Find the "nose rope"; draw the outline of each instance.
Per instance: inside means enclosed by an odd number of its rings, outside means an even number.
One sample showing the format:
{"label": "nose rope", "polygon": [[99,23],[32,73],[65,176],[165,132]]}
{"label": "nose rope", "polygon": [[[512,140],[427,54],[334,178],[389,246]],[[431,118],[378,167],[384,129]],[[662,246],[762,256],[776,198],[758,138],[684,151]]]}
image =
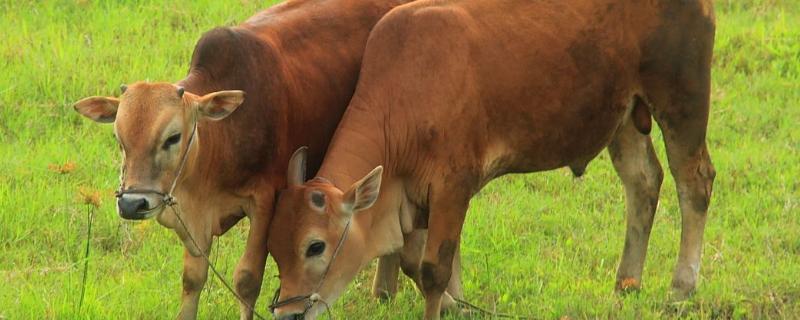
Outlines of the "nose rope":
{"label": "nose rope", "polygon": [[[348,232],[352,220],[348,220],[343,232],[339,239],[338,243],[329,263],[326,267],[320,280],[311,294],[295,296],[279,301],[281,287],[279,286],[273,295],[272,302],[269,306],[270,313],[274,313],[274,309],[284,306],[300,302],[306,302],[304,310],[300,315],[304,315],[312,308],[315,303],[320,302],[325,306],[329,319],[334,319],[330,306],[321,296],[318,292],[322,285],[343,244]],[[538,319],[531,316],[502,313],[486,309],[471,303],[465,300],[452,297],[457,304],[471,313],[475,313],[493,318],[526,319]]]}
{"label": "nose rope", "polygon": [[[188,141],[186,149],[182,154],[181,161],[171,184],[169,191],[166,193],[152,189],[133,189],[123,190],[123,183],[121,183],[120,188],[115,192],[115,196],[119,198],[126,194],[154,194],[160,196],[162,201],[157,206],[147,210],[148,213],[165,206],[170,206],[175,204],[175,200],[172,195],[176,187],[183,170],[187,161],[189,152],[192,145],[193,144],[197,129],[197,121],[195,121],[191,134]],[[124,176],[122,180],[124,181]]]}
{"label": "nose rope", "polygon": [[154,194],[161,197],[161,202],[156,206],[145,211],[147,213],[153,212],[161,208],[169,207],[186,233],[189,239],[208,265],[216,277],[237,299],[241,303],[247,307],[258,319],[265,320],[252,306],[242,298],[222,276],[211,261],[204,249],[199,246],[186,225],[182,217],[181,211],[176,199],[173,194],[187,161],[189,152],[194,140],[197,129],[197,122],[196,120],[188,141],[186,149],[182,155],[181,161],[175,176],[167,193],[151,189],[133,189],[123,190],[122,182],[119,189],[115,192],[115,196],[119,198],[126,194]]}
{"label": "nose rope", "polygon": [[324,304],[330,319],[333,319],[329,304],[321,298],[319,292],[329,272],[331,267],[339,253],[348,234],[352,219],[349,219],[346,224],[342,233],[339,238],[337,245],[331,257],[330,261],[327,265],[319,281],[311,294],[295,296],[279,301],[281,287],[279,286],[273,296],[272,302],[269,307],[270,312],[274,312],[275,309],[283,306],[293,304],[299,302],[306,302],[302,315],[304,315],[313,307],[315,303],[320,302]]}

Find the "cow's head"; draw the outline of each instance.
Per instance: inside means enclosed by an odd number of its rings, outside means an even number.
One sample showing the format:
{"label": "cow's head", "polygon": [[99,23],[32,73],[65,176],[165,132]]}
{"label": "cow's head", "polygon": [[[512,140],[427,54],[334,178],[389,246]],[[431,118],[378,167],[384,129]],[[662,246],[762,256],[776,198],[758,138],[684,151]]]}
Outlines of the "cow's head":
{"label": "cow's head", "polygon": [[[316,178],[304,183],[305,173],[305,149],[300,149],[291,158],[288,171],[288,188],[280,194],[269,232],[268,245],[279,269],[281,286],[279,301],[284,301],[293,297],[309,295],[315,293],[327,304],[332,304],[360,270],[365,251],[368,246],[361,231],[353,226],[346,230],[346,226],[356,213],[373,205],[377,199],[381,183],[382,167],[378,167],[343,192],[330,182],[321,178]],[[279,306],[273,311],[278,319],[311,319],[325,309],[324,304],[320,302],[315,303],[307,310],[309,300]],[[333,257],[342,236],[345,237],[335,258]],[[329,269],[323,279],[327,267]]]}
{"label": "cow's head", "polygon": [[163,211],[163,197],[158,194],[169,192],[184,153],[189,151],[189,142],[197,121],[223,119],[236,109],[243,101],[245,94],[241,91],[221,91],[198,96],[170,83],[148,83],[140,82],[127,86],[122,86],[122,94],[119,98],[109,97],[91,97],[80,100],[74,106],[76,111],[86,117],[101,123],[114,123],[115,135],[121,147],[123,158],[121,178],[121,194],[118,198],[118,212],[122,218],[139,220],[154,217]]}

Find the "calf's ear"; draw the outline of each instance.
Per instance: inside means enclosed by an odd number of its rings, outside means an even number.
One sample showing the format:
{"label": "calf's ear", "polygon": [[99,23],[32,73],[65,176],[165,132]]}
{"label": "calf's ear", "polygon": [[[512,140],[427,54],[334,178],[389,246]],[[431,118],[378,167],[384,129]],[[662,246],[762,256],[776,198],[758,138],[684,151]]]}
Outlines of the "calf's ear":
{"label": "calf's ear", "polygon": [[210,93],[196,99],[194,103],[198,111],[204,117],[213,120],[220,120],[225,118],[237,109],[243,102],[246,94],[242,91],[236,90],[230,90],[228,91],[221,91]]}
{"label": "calf's ear", "polygon": [[343,210],[351,214],[371,207],[376,201],[379,195],[383,169],[382,166],[378,166],[369,173],[363,178],[353,184],[343,197]]}
{"label": "calf's ear", "polygon": [[287,182],[288,186],[295,186],[302,185],[305,181],[306,176],[307,160],[307,148],[308,147],[304,146],[297,149],[293,154],[290,159],[287,172]]}
{"label": "calf's ear", "polygon": [[100,123],[113,123],[115,120],[117,111],[119,104],[119,99],[111,97],[103,97],[95,96],[82,99],[74,104],[73,107],[77,112],[86,117]]}

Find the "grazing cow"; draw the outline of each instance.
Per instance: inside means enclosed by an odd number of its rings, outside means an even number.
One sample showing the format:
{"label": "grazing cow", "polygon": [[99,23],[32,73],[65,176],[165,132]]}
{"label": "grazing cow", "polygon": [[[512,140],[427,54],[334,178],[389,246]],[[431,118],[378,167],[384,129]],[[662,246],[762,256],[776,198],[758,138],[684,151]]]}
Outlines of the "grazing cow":
{"label": "grazing cow", "polygon": [[[449,1],[422,0],[395,8],[378,23],[370,35],[356,92],[336,132],[316,177],[304,183],[303,152],[298,152],[289,164],[288,189],[279,196],[268,242],[281,274],[281,293],[274,313],[285,318],[313,318],[323,307],[318,301],[333,302],[359,270],[374,257],[400,251],[404,271],[415,280],[426,301],[425,318],[437,320],[470,198],[487,183],[500,175],[570,167],[577,175],[606,146],[626,191],[628,224],[625,245],[617,277],[617,288],[639,283],[663,174],[648,134],[653,116],[663,132],[671,172],[676,182],[683,222],[680,251],[672,285],[677,296],[684,297],[695,288],[700,262],[702,238],[715,173],[705,143],[709,104],[710,68],[715,26],[712,1],[641,0],[551,1],[506,0],[488,1],[453,0]],[[424,250],[404,244],[415,229],[428,229]]]}
{"label": "grazing cow", "polygon": [[[311,146],[309,161],[312,172],[319,166],[323,153],[354,90],[363,53],[369,31],[383,14],[408,0],[299,0],[286,2],[259,13],[237,27],[215,29],[204,34],[196,45],[187,77],[176,83],[138,83],[125,87],[120,97],[90,97],[76,103],[75,108],[80,114],[99,122],[112,122],[123,153],[122,177],[118,201],[118,212],[122,218],[135,220],[155,217],[159,223],[175,231],[184,244],[183,291],[180,318],[196,318],[199,295],[207,279],[208,267],[199,250],[209,251],[213,236],[222,235],[246,215],[251,221],[244,254],[237,266],[234,276],[234,288],[245,301],[240,306],[242,318],[252,318],[252,309],[260,291],[267,253],[266,234],[273,210],[275,191],[285,187],[286,165],[292,152],[300,146]],[[181,225],[171,210],[165,210],[164,196],[170,193],[173,181],[177,182],[173,193],[187,228]],[[194,246],[188,234],[198,242],[199,248]]]}

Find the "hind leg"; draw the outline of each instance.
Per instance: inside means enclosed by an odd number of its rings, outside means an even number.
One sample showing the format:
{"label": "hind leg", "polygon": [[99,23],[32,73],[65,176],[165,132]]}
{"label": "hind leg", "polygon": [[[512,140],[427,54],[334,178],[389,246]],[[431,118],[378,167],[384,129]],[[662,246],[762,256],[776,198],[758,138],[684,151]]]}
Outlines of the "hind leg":
{"label": "hind leg", "polygon": [[706,133],[709,111],[711,62],[714,40],[715,24],[711,2],[676,2],[664,2],[670,14],[665,16],[660,29],[655,30],[643,47],[643,62],[640,69],[645,91],[653,103],[651,112],[662,130],[667,151],[670,171],[675,180],[682,217],[681,245],[672,285],[676,298],[681,299],[688,297],[695,288],[700,266],[703,236],[715,173],[706,145]]}
{"label": "hind leg", "polygon": [[627,228],[623,254],[617,274],[616,291],[638,290],[641,283],[641,276],[647,251],[648,243],[659,196],[660,188],[663,178],[663,172],[654,150],[650,136],[642,134],[634,127],[633,121],[628,121],[621,128],[608,148],[614,167],[624,186],[626,195],[626,212]]}
{"label": "hind leg", "polygon": [[715,173],[706,145],[706,131],[709,108],[709,69],[700,69],[693,81],[682,83],[666,89],[667,85],[663,85],[662,90],[652,90],[655,104],[654,116],[662,130],[668,157],[670,170],[675,180],[682,217],[682,228],[680,250],[672,284],[675,299],[686,299],[695,289],[700,266],[703,236]]}
{"label": "hind leg", "polygon": [[703,236],[707,217],[707,211],[710,201],[715,171],[708,153],[704,137],[698,137],[695,131],[679,127],[675,128],[666,127],[664,131],[671,172],[676,182],[682,216],[682,229],[680,250],[672,284],[676,299],[684,299],[694,292],[700,267]]}

